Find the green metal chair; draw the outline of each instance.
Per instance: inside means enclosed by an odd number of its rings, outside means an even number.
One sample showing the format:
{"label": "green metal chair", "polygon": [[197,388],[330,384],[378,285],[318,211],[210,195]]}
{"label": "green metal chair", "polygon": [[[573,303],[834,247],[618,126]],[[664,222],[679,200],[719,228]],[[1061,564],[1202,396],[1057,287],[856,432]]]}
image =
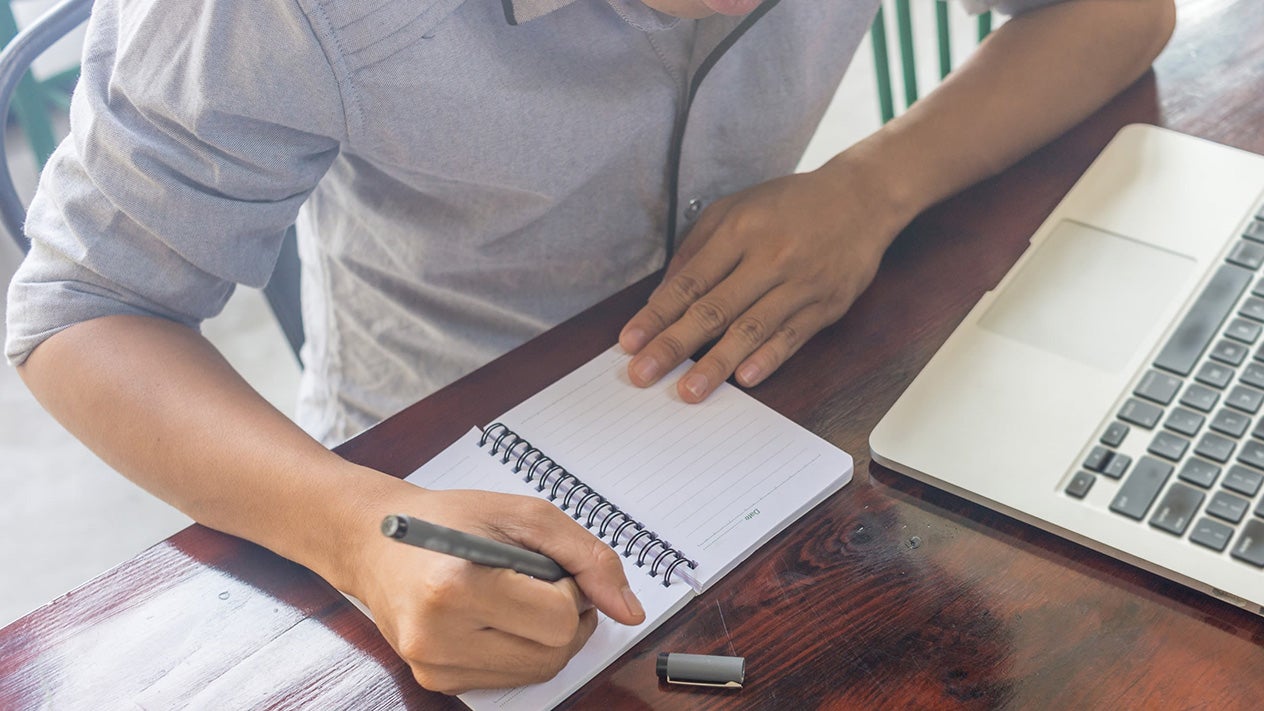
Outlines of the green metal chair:
{"label": "green metal chair", "polygon": [[[883,124],[895,117],[891,72],[888,51],[887,32],[884,8],[880,5],[870,31],[875,64],[880,112]],[[912,14],[909,0],[894,0],[904,93],[904,109],[910,106],[918,100],[918,86],[914,45]],[[935,2],[939,75],[942,80],[952,69],[949,12],[947,0],[932,0]],[[976,17],[978,42],[982,42],[992,30],[992,16],[989,11]]]}
{"label": "green metal chair", "polygon": [[[11,106],[12,114],[31,148],[36,161],[37,171],[45,164],[58,143],[53,130],[53,116],[64,115],[68,109],[69,95],[78,78],[79,70],[77,65],[43,79],[38,79],[29,71],[23,76],[14,94]],[[19,30],[13,10],[13,0],[0,0],[0,46],[6,45],[17,35]]]}

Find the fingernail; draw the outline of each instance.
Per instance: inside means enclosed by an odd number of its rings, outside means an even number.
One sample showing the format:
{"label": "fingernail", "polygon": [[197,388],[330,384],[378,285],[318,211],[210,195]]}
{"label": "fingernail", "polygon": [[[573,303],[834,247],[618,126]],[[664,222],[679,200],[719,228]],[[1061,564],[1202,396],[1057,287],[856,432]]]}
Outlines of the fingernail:
{"label": "fingernail", "polygon": [[704,397],[707,392],[708,386],[708,380],[704,375],[698,374],[689,374],[682,382],[682,386],[695,398],[700,399]]}
{"label": "fingernail", "polygon": [[621,341],[625,351],[631,353],[635,353],[642,349],[648,341],[648,335],[643,329],[637,328],[632,328],[625,331],[622,336]]}
{"label": "fingernail", "polygon": [[740,383],[744,385],[752,385],[756,383],[761,376],[762,372],[759,366],[753,363],[746,363],[737,371],[737,377]]}
{"label": "fingernail", "polygon": [[645,613],[641,604],[629,586],[624,586],[621,591],[626,606],[630,616],[635,617],[643,617]]}
{"label": "fingernail", "polygon": [[648,384],[656,380],[659,374],[659,365],[653,358],[647,357],[643,357],[636,360],[632,367],[634,373],[639,381],[644,384]]}

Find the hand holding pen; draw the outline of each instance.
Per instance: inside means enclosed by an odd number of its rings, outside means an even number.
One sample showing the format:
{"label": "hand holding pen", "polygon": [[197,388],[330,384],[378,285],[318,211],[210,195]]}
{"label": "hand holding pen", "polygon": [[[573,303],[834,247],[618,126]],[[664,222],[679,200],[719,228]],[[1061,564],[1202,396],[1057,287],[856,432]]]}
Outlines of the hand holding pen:
{"label": "hand holding pen", "polygon": [[[586,642],[596,627],[598,611],[623,624],[640,624],[646,616],[628,585],[620,558],[568,515],[546,501],[493,492],[469,490],[435,491],[404,484],[406,488],[377,504],[379,511],[407,511],[416,517],[370,517],[368,537],[352,561],[358,567],[344,589],[365,603],[381,631],[424,688],[454,694],[473,688],[503,688],[544,681],[557,673]],[[506,537],[499,541],[466,532],[499,531]],[[473,564],[451,554],[459,552],[483,564]],[[422,547],[445,549],[448,554],[435,554]]]}

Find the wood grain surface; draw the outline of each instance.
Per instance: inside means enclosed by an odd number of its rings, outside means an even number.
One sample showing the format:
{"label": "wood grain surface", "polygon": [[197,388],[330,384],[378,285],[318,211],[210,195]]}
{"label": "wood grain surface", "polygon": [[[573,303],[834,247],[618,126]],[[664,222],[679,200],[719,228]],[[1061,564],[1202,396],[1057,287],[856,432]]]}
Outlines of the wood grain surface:
{"label": "wood grain surface", "polygon": [[[566,707],[614,709],[989,708],[1258,708],[1264,695],[1264,619],[883,469],[868,460],[868,433],[979,297],[997,282],[1024,249],[1031,234],[1120,126],[1136,121],[1157,124],[1264,154],[1264,3],[1259,0],[1183,0],[1177,34],[1150,74],[1084,123],[1010,170],[926,212],[898,238],[871,287],[844,319],[815,338],[777,375],[752,391],[754,396],[857,457],[856,478],[665,624],[571,698]],[[464,708],[454,699],[423,691],[368,621],[317,576],[258,547],[195,525],[0,631],[0,708],[409,708]],[[396,475],[406,475],[473,425],[486,422],[605,348],[650,291],[648,279],[406,410],[338,449],[343,456]],[[670,687],[657,681],[653,666],[658,651],[735,654],[747,657],[747,686],[739,692]]]}

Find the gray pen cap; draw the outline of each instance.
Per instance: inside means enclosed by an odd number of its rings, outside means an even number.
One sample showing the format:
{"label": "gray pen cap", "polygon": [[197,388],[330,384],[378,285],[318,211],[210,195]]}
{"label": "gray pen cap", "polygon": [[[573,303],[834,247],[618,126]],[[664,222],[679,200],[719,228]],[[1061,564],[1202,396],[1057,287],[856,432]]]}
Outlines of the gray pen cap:
{"label": "gray pen cap", "polygon": [[745,667],[744,657],[689,654],[664,652],[658,655],[656,669],[658,677],[670,683],[729,688],[741,688],[744,681]]}

